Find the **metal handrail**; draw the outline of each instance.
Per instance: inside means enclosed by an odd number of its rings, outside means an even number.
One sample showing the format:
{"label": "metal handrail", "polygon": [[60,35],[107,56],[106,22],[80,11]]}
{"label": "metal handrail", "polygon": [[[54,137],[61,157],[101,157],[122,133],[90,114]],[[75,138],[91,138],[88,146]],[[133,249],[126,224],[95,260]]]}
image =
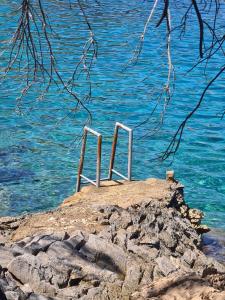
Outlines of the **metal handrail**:
{"label": "metal handrail", "polygon": [[[97,187],[100,187],[100,183],[101,163],[101,153],[102,139],[102,135],[100,134],[96,131],[86,126],[84,128],[83,140],[82,143],[80,159],[79,163],[77,181],[76,188],[76,192],[79,192],[80,190],[81,182],[81,178],[85,179],[87,183],[88,182],[89,182]],[[86,148],[87,134],[90,133],[95,136],[97,137],[97,153],[96,172],[96,179],[95,181],[90,179],[82,174],[83,169],[85,150]]]}
{"label": "metal handrail", "polygon": [[[133,134],[133,130],[130,128],[122,124],[123,123],[116,122],[115,127],[113,141],[111,154],[109,170],[109,180],[112,180],[112,177],[113,173],[121,177],[126,180],[131,181],[132,173],[131,175],[132,167],[132,154]],[[118,137],[118,132],[119,128],[123,129],[128,132],[128,139],[129,137],[128,144],[128,172],[127,177],[122,174],[114,169],[114,165],[116,149]]]}

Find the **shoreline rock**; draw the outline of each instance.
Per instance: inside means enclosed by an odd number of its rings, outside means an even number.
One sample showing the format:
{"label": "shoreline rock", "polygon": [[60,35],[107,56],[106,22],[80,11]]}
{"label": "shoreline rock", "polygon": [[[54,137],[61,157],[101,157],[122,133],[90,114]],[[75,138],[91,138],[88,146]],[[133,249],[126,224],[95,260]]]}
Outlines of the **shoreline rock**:
{"label": "shoreline rock", "polygon": [[[56,211],[18,218],[4,218],[0,220],[0,232],[6,236],[0,247],[0,299],[26,300],[67,299],[156,299],[194,299],[225,299],[225,266],[202,252],[201,225],[202,214],[198,210],[190,209],[185,203],[183,195],[183,186],[174,182],[169,184],[165,182],[165,193],[157,198],[150,191],[152,186],[145,186],[146,192],[141,199],[136,199],[137,195],[133,194],[133,201],[129,200],[126,204],[119,200],[119,191],[123,190],[117,188],[117,197],[115,201],[104,201],[105,196],[101,193],[102,201],[98,201],[97,197],[84,206],[85,193],[79,195],[83,196],[80,201],[68,202]],[[30,225],[39,218],[40,223],[47,217],[52,220],[50,232],[45,225],[37,232],[35,227],[34,234],[20,238],[24,234],[26,225],[30,234]],[[64,226],[51,230],[56,219],[60,224],[71,217],[71,212],[75,211],[73,215],[78,221],[64,230]],[[128,187],[131,192],[132,182]],[[86,195],[90,196],[90,188]],[[45,219],[48,225],[50,220]],[[94,195],[98,191],[93,190]],[[137,183],[136,188],[141,186]],[[66,214],[70,212],[67,219]]]}

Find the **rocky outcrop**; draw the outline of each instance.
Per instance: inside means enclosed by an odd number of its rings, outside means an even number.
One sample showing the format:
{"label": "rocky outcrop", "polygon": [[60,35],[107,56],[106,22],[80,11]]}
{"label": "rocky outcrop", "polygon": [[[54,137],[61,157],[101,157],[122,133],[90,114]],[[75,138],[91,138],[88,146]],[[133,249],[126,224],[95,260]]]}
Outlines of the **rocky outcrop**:
{"label": "rocky outcrop", "polygon": [[94,204],[94,220],[100,226],[93,226],[92,230],[74,228],[73,232],[60,231],[59,233],[51,233],[43,232],[20,240],[2,243],[0,251],[0,299],[26,300],[65,299],[94,299],[98,300],[113,299],[225,299],[225,266],[219,263],[215,259],[205,256],[201,249],[201,236],[195,223],[190,223],[195,218],[183,200],[182,191],[180,185],[174,185],[171,196],[161,200],[147,199],[123,207],[114,204],[100,203]]}

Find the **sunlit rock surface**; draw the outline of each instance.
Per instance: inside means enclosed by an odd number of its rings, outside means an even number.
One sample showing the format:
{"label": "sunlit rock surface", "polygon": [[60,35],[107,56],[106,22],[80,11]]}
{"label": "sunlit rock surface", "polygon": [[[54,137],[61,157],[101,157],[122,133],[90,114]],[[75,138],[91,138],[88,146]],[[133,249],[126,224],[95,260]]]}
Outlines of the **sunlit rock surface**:
{"label": "sunlit rock surface", "polygon": [[1,245],[0,250],[0,299],[50,299],[172,299],[225,299],[225,266],[218,262],[214,258],[205,256],[201,249],[201,232],[209,230],[201,225],[202,214],[198,210],[190,209],[185,203],[183,197],[183,187],[179,183],[153,179],[128,183],[118,182],[105,182],[103,188],[87,187],[83,188],[80,192],[68,199],[55,211],[18,218],[0,218]]}

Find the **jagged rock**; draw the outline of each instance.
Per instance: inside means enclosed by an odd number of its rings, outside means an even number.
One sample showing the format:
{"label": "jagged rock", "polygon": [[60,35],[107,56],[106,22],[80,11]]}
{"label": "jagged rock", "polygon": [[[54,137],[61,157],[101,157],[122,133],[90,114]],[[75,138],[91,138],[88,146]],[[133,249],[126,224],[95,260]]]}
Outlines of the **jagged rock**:
{"label": "jagged rock", "polygon": [[164,243],[166,247],[172,249],[176,248],[176,247],[178,243],[177,236],[174,234],[175,233],[167,230],[164,231],[160,232],[159,236],[160,240]]}
{"label": "jagged rock", "polygon": [[20,247],[18,244],[14,244],[16,245],[13,245],[11,249],[13,256],[17,256],[25,254],[25,252],[24,248]]}
{"label": "jagged rock", "polygon": [[4,235],[0,233],[0,245],[3,246],[4,246],[7,240],[7,239]]}
{"label": "jagged rock", "polygon": [[5,294],[7,300],[20,300],[21,299],[20,295],[16,292],[12,291],[6,291]]}
{"label": "jagged rock", "polygon": [[122,274],[124,274],[126,269],[126,259],[127,257],[123,250],[119,247],[118,246],[108,242],[103,239],[98,237],[95,235],[90,234],[89,237],[88,241],[86,243],[82,248],[80,252],[89,260],[96,262],[102,266],[107,268],[110,270],[118,272]]}
{"label": "jagged rock", "polygon": [[12,253],[8,247],[0,246],[0,267],[5,268],[7,268],[7,266],[13,258],[13,257]]}
{"label": "jagged rock", "polygon": [[40,257],[38,258],[32,255],[28,254],[24,254],[13,259],[8,266],[8,269],[11,274],[18,280],[23,284],[27,284],[28,283],[35,292],[42,293],[46,293],[51,296],[53,296],[57,293],[55,287],[50,284],[49,281],[47,282],[44,281],[46,274],[46,272],[44,268],[42,268],[42,263],[41,265]]}
{"label": "jagged rock", "polygon": [[189,209],[188,214],[188,216],[193,224],[199,224],[201,222],[203,215],[204,214],[200,211],[196,209]]}
{"label": "jagged rock", "polygon": [[139,240],[140,245],[145,245],[152,248],[155,247],[153,248],[159,249],[160,245],[160,241],[158,237],[157,239],[157,236],[153,236],[145,235],[140,239],[140,242]]}
{"label": "jagged rock", "polygon": [[1,286],[0,284],[0,299],[3,300],[7,300],[7,299],[2,287]]}
{"label": "jagged rock", "polygon": [[167,257],[163,256],[161,257],[156,258],[156,262],[159,269],[164,276],[167,276],[172,273],[176,271],[177,269],[174,265]]}
{"label": "jagged rock", "polygon": [[138,262],[137,263],[133,257],[130,257],[127,261],[127,265],[126,274],[123,285],[122,289],[122,293],[124,297],[129,295],[136,290],[139,285],[143,272],[140,264]]}
{"label": "jagged rock", "polygon": [[201,234],[206,233],[210,231],[210,228],[206,225],[201,225],[203,224],[199,225],[198,225],[195,227],[198,234]]}
{"label": "jagged rock", "polygon": [[186,264],[187,263],[190,267],[194,267],[193,266],[197,258],[196,253],[193,251],[189,249],[186,251],[185,252],[182,258]]}
{"label": "jagged rock", "polygon": [[[0,246],[0,299],[6,299],[21,300],[68,300],[81,299],[85,300],[144,299],[160,299],[161,295],[167,291],[174,293],[174,284],[180,286],[182,291],[193,286],[192,295],[196,295],[198,287],[205,298],[210,299],[210,293],[218,299],[222,294],[218,291],[225,288],[225,267],[213,259],[205,256],[201,249],[201,237],[199,233],[201,214],[197,211],[189,209],[183,199],[182,188],[173,183],[169,194],[162,198],[155,200],[151,198],[123,207],[115,205],[95,205],[94,209],[97,213],[91,222],[98,222],[99,227],[93,227],[90,231],[83,230],[81,226],[70,231],[70,235],[61,231],[57,234],[48,232],[28,237],[13,243]],[[6,235],[14,228],[24,219],[6,219],[0,222],[0,226]],[[195,280],[201,284],[195,286]],[[182,280],[187,280],[187,287]],[[185,296],[181,299],[192,299]],[[204,286],[204,292],[200,289]]]}
{"label": "jagged rock", "polygon": [[63,254],[64,257],[72,257],[74,253],[74,249],[71,245],[71,243],[66,243],[63,241],[57,241],[50,245],[47,251],[48,256],[51,257],[59,257]]}

